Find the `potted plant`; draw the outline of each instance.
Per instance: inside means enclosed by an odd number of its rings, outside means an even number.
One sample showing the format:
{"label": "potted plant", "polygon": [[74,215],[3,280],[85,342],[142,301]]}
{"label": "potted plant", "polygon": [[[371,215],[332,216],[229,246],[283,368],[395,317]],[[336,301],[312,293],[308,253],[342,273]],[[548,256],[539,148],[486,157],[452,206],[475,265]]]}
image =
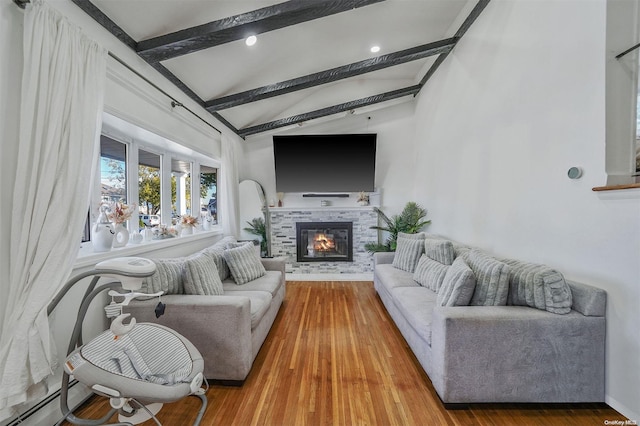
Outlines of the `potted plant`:
{"label": "potted plant", "polygon": [[266,224],[264,218],[259,217],[251,220],[252,221],[247,221],[248,227],[243,228],[243,230],[252,234],[260,237],[260,250],[262,256],[266,256],[267,252],[267,235]]}
{"label": "potted plant", "polygon": [[398,215],[394,215],[390,218],[377,207],[374,208],[380,219],[384,222],[385,226],[374,226],[370,228],[388,232],[389,234],[384,244],[378,243],[369,243],[365,244],[365,248],[370,252],[387,252],[396,250],[396,244],[398,233],[405,233],[412,234],[420,232],[423,227],[432,222],[429,220],[423,220],[427,214],[427,210],[414,202],[408,202],[401,213]]}
{"label": "potted plant", "polygon": [[181,235],[188,235],[193,234],[193,230],[198,223],[198,218],[191,215],[186,214],[181,216],[180,220],[181,230]]}

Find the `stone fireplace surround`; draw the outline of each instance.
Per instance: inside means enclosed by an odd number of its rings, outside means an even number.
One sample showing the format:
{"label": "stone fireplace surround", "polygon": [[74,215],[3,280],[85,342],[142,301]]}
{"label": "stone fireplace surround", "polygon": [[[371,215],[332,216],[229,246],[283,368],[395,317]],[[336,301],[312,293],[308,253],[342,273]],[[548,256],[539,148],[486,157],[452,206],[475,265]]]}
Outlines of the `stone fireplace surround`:
{"label": "stone fireplace surround", "polygon": [[[377,231],[369,228],[377,225],[377,215],[372,206],[360,207],[328,207],[269,208],[271,255],[286,257],[286,272],[290,274],[373,274],[373,256],[364,249],[365,244],[371,242],[377,242]],[[353,262],[298,262],[296,251],[296,222],[353,222]]]}

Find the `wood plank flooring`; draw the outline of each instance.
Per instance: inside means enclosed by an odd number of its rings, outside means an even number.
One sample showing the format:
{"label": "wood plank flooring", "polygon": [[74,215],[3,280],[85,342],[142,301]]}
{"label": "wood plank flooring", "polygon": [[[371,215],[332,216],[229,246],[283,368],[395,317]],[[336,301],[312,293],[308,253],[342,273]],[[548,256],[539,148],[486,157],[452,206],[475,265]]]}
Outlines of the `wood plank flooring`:
{"label": "wood plank flooring", "polygon": [[[209,404],[201,425],[479,425],[603,425],[605,420],[626,420],[623,416],[604,404],[475,404],[460,410],[445,410],[425,373],[388,315],[370,282],[288,282],[286,299],[244,385],[240,387],[212,385],[207,393]],[[191,425],[199,407],[199,399],[191,397],[164,407],[157,417],[165,426]],[[106,398],[95,398],[77,413],[86,418],[97,418],[108,410]],[[151,426],[156,424],[151,420],[143,424]]]}

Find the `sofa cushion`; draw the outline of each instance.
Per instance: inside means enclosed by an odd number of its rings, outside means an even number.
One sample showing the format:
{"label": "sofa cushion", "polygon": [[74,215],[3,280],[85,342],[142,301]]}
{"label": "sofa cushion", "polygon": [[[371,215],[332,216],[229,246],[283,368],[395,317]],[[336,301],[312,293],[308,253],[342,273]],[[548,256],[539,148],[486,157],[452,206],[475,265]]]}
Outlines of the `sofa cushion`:
{"label": "sofa cushion", "polygon": [[431,345],[432,317],[433,310],[436,305],[437,294],[423,287],[397,287],[391,291],[396,306],[408,322],[420,337],[426,341],[428,345]]}
{"label": "sofa cushion", "polygon": [[236,284],[241,285],[265,275],[266,271],[260,260],[260,258],[251,241],[238,247],[225,250],[224,257]]}
{"label": "sofa cushion", "polygon": [[473,272],[476,278],[476,286],[471,300],[469,304],[472,305],[493,306],[506,305],[509,287],[509,266],[479,250],[472,249],[462,254],[462,256]]}
{"label": "sofa cushion", "polygon": [[438,291],[437,302],[437,306],[464,306],[468,305],[473,295],[476,283],[475,275],[471,269],[466,263],[463,258],[456,258],[451,266],[448,267],[442,285]]}
{"label": "sofa cushion", "polygon": [[424,241],[425,237],[423,233],[417,234],[412,234],[398,233],[396,252],[393,262],[393,266],[402,270],[413,273],[420,257],[424,251]]}
{"label": "sofa cushion", "polygon": [[155,293],[162,291],[166,294],[184,294],[183,279],[183,270],[184,258],[171,258],[167,259],[150,259],[156,264],[156,272],[152,275],[144,279],[142,286],[143,292],[150,293]]}
{"label": "sofa cushion", "polygon": [[251,329],[253,330],[260,322],[271,306],[272,298],[271,294],[269,292],[261,291],[254,291],[240,290],[244,287],[235,286],[236,290],[232,291],[225,291],[225,295],[234,296],[239,296],[248,297],[250,301],[251,323]]}
{"label": "sofa cushion", "polygon": [[210,257],[216,265],[216,269],[217,269],[220,280],[226,280],[230,275],[230,271],[225,259],[224,258],[224,249],[220,248],[209,247],[202,250],[201,252],[206,255]]}
{"label": "sofa cushion", "polygon": [[268,291],[273,297],[277,294],[282,285],[281,275],[282,275],[280,271],[266,271],[265,275],[244,284],[240,287],[230,278],[226,280],[222,283],[225,293],[225,294],[232,291],[241,289],[243,291]]}
{"label": "sofa cushion", "polygon": [[425,287],[437,293],[450,266],[444,264],[429,257],[424,253],[420,258],[413,275],[413,279],[424,287]]}
{"label": "sofa cushion", "polygon": [[413,274],[393,267],[392,264],[380,264],[375,266],[375,275],[378,281],[386,288],[390,291],[392,289],[398,287],[420,287],[420,284],[413,279]]}
{"label": "sofa cushion", "polygon": [[431,238],[427,238],[424,240],[425,248],[425,254],[430,258],[442,264],[447,265],[451,265],[455,258],[455,254],[452,242],[447,240],[441,239]]}
{"label": "sofa cushion", "polygon": [[503,262],[510,266],[508,305],[515,305],[528,306],[558,314],[566,314],[571,311],[572,301],[572,293],[562,274],[548,266],[524,262],[513,259],[502,259]]}
{"label": "sofa cushion", "polygon": [[191,256],[186,259],[183,268],[183,282],[185,294],[206,295],[222,295],[224,292],[223,287],[218,274],[215,263],[211,257],[204,253],[198,253]]}

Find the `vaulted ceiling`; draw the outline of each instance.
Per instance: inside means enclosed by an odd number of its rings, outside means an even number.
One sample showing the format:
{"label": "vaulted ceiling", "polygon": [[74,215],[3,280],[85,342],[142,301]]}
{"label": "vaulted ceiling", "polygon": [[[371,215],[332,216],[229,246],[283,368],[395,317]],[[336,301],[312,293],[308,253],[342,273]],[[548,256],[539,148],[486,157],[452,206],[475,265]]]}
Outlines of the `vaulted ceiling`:
{"label": "vaulted ceiling", "polygon": [[[340,117],[364,108],[379,108],[414,97],[448,55],[490,0],[296,0],[284,2],[263,0],[71,0],[215,117],[244,137],[324,117]],[[251,35],[258,36],[255,45],[249,47],[244,40]],[[371,52],[372,46],[379,46],[379,52]]]}

